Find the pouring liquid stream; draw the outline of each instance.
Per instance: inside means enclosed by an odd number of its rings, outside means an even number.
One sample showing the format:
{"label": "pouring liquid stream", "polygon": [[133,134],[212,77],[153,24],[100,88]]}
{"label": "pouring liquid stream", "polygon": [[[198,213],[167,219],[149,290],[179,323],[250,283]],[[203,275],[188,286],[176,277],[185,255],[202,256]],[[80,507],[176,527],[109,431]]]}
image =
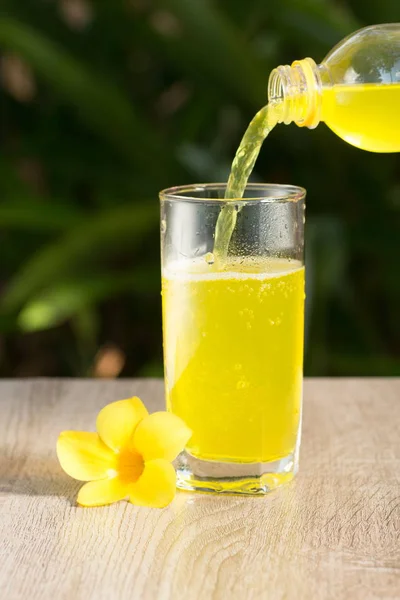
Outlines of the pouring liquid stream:
{"label": "pouring liquid stream", "polygon": [[258,112],[250,123],[242,139],[232,164],[224,199],[232,200],[232,204],[228,203],[222,209],[217,221],[215,233],[213,256],[216,263],[223,263],[227,256],[229,245],[236,223],[238,210],[234,203],[234,199],[241,199],[263,143],[267,136],[278,122],[279,113],[277,105],[267,104]]}

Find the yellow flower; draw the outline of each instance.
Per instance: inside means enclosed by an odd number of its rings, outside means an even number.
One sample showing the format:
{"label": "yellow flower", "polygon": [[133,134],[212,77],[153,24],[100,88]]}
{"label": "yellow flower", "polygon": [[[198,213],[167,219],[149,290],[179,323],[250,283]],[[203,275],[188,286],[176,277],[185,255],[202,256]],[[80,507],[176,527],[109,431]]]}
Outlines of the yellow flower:
{"label": "yellow flower", "polygon": [[173,500],[176,490],[176,475],[172,462],[183,449],[192,433],[180,418],[168,412],[157,412],[150,415],[139,398],[135,397],[114,402],[101,409],[96,424],[98,433],[66,431],[60,434],[57,444],[57,453],[61,466],[67,474],[78,480],[88,482],[79,491],[77,502],[83,506],[98,506],[112,503],[128,497],[132,504],[160,508],[166,506]]}

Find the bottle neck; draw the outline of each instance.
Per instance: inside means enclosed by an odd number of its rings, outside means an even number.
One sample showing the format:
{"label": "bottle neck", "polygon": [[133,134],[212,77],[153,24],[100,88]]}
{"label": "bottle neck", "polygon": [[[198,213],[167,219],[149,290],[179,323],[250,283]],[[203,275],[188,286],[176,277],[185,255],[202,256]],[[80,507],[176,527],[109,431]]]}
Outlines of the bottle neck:
{"label": "bottle neck", "polygon": [[327,65],[317,65],[310,57],[302,60],[293,62],[291,66],[287,65],[279,66],[271,72],[268,84],[268,95],[269,101],[275,108],[278,122],[288,124],[294,122],[299,126],[314,128],[318,125],[321,119],[322,93],[322,85],[331,85]]}

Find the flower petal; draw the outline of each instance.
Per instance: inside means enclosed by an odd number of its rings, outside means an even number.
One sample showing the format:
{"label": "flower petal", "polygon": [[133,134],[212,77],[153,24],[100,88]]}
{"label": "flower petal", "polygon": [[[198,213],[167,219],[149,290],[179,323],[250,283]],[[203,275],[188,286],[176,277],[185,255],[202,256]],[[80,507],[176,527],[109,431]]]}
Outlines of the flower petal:
{"label": "flower petal", "polygon": [[98,433],[105,444],[114,450],[119,450],[128,444],[136,427],[144,417],[148,416],[148,412],[141,400],[137,397],[133,397],[129,399],[117,401],[107,405],[102,409],[98,415],[96,423]]}
{"label": "flower petal", "polygon": [[120,478],[117,476],[112,478],[86,483],[79,491],[77,499],[78,504],[88,507],[93,506],[100,506],[113,503],[123,499],[128,495],[129,485],[126,483],[122,482]]}
{"label": "flower petal", "polygon": [[144,461],[148,461],[158,458],[162,458],[172,462],[182,450],[192,435],[191,431],[179,417],[169,412],[155,412],[142,420],[136,429],[133,438],[133,444],[135,448],[143,457]]}
{"label": "flower petal", "polygon": [[162,508],[171,503],[175,496],[176,492],[176,475],[173,465],[166,460],[162,459],[155,459],[145,463],[144,471],[138,481],[130,485],[130,502],[139,506],[146,506],[156,508]]}
{"label": "flower petal", "polygon": [[70,476],[78,480],[83,481],[97,480],[106,478],[110,469],[115,469],[116,465],[116,456],[101,440],[97,433],[89,432],[65,431],[60,434],[57,443],[57,455],[62,468]]}

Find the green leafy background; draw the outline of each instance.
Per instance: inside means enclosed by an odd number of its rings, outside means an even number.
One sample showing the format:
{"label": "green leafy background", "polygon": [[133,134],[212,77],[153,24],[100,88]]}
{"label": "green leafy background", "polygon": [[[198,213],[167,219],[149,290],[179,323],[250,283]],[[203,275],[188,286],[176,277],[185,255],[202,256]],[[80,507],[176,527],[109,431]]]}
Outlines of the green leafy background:
{"label": "green leafy background", "polygon": [[[248,122],[266,100],[267,79],[272,67],[311,55],[318,63],[343,36],[367,24],[400,20],[399,0],[271,0],[3,0],[0,9],[1,148],[0,159],[0,376],[57,375],[157,375],[162,373],[158,220],[158,191],[163,187],[191,182],[226,181],[234,151]],[[399,155],[373,155],[348,146],[321,124],[315,131],[283,126],[276,127],[261,153],[253,178],[258,181],[294,183],[308,188],[306,370],[307,375],[400,375],[399,223],[400,201]]]}

